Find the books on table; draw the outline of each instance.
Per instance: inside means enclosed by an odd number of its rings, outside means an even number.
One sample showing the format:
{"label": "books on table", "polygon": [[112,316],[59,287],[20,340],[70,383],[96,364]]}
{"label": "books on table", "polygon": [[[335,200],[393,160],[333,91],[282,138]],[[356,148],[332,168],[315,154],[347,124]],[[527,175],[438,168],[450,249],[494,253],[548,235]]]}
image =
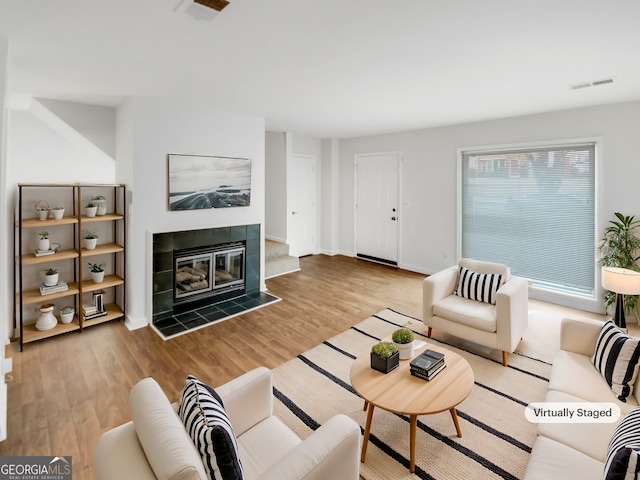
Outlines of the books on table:
{"label": "books on table", "polygon": [[444,360],[444,354],[433,350],[427,349],[413,359],[410,363],[410,374],[426,380],[430,380],[446,367],[446,364]]}

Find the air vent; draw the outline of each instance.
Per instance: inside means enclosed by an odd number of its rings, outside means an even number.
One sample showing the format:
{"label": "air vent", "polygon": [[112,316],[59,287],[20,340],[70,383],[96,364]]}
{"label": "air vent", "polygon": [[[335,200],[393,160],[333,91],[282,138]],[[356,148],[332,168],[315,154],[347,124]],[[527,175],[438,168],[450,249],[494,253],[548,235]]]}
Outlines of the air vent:
{"label": "air vent", "polygon": [[570,85],[570,88],[573,90],[581,89],[590,87],[595,86],[605,85],[613,83],[614,79],[612,78],[606,78],[608,79],[603,79],[589,82]]}

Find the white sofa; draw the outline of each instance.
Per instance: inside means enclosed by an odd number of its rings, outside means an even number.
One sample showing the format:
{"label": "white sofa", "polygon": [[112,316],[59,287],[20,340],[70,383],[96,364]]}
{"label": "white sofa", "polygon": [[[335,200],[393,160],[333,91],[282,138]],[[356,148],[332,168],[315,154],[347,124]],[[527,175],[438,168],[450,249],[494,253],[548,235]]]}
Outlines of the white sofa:
{"label": "white sofa", "polygon": [[534,444],[524,479],[529,480],[568,479],[601,480],[608,451],[609,442],[615,429],[626,413],[637,407],[640,396],[640,380],[636,379],[632,394],[623,402],[619,401],[591,360],[603,323],[595,320],[582,319],[578,320],[564,318],[561,325],[561,350],[555,355],[545,402],[608,402],[615,403],[620,407],[622,415],[616,423],[551,423],[538,425],[538,435]]}
{"label": "white sofa", "polygon": [[[222,399],[238,440],[239,456],[246,480],[261,479],[283,480],[292,479],[310,479],[359,480],[359,453],[361,432],[357,423],[345,415],[336,415],[302,441],[291,430],[272,414],[273,398],[271,371],[261,366],[215,389]],[[207,479],[201,458],[176,412],[177,406],[171,404],[157,382],[147,377],[134,386],[130,395],[131,421],[104,433],[99,440],[95,454],[96,478],[100,480],[193,479]]]}
{"label": "white sofa", "polygon": [[[423,323],[429,327],[427,336],[431,336],[432,329],[443,331],[460,338],[502,351],[502,364],[507,365],[507,354],[514,351],[528,325],[528,282],[524,278],[510,275],[509,267],[501,264],[470,259],[461,259],[458,264],[427,277],[423,283]],[[495,304],[490,304],[464,298],[455,294],[459,277],[459,266],[481,274],[502,274],[505,283],[498,289]]]}

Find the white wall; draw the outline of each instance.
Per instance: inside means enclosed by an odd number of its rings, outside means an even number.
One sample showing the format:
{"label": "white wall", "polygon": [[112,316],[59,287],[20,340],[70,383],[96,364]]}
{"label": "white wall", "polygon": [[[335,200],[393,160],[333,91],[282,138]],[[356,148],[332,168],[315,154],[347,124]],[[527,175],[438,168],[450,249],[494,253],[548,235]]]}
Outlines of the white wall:
{"label": "white wall", "polygon": [[265,162],[266,166],[265,177],[265,237],[280,242],[286,243],[287,229],[287,191],[286,184],[287,174],[286,169],[287,165],[286,144],[285,133],[267,131],[265,139]]}
{"label": "white wall", "polygon": [[[128,325],[133,328],[145,325],[151,321],[151,235],[154,233],[247,224],[262,224],[261,233],[264,237],[265,159],[265,127],[263,118],[252,116],[218,112],[192,105],[165,100],[135,98],[118,111],[118,123],[132,126],[133,135],[129,136],[118,127],[118,163],[123,162],[118,169],[118,181],[128,180],[131,192],[130,215],[128,221],[128,264],[127,277],[128,295],[127,299]],[[251,185],[251,207],[169,212],[167,192],[167,155],[171,153],[249,157],[252,162]],[[261,278],[264,279],[264,260],[261,264]],[[262,281],[261,290],[267,289]]]}
{"label": "white wall", "polygon": [[640,162],[636,157],[640,147],[640,101],[526,116],[391,134],[340,140],[340,196],[339,245],[342,252],[351,255],[355,253],[353,224],[354,220],[353,162],[356,154],[396,150],[402,151],[404,159],[402,171],[402,205],[410,201],[411,207],[401,206],[401,250],[400,267],[424,273],[433,273],[456,262],[456,250],[457,148],[525,143],[600,136],[603,140],[600,170],[597,212],[598,239],[615,211],[640,215],[640,197],[637,193],[637,182],[640,177]]}
{"label": "white wall", "polygon": [[[0,245],[5,245],[0,251],[0,273],[1,283],[5,285],[13,285],[11,271],[13,263],[12,239],[13,231],[9,226],[13,224],[12,208],[6,182],[1,180],[7,178],[7,165],[6,146],[8,111],[6,103],[7,79],[7,62],[9,49],[8,40],[0,34],[0,182],[0,198],[4,207],[0,211]],[[5,352],[3,346],[1,358],[2,366],[0,373],[0,441],[5,440],[7,435],[7,387],[5,381]],[[9,288],[0,289],[0,304],[4,318],[12,319],[12,302],[13,296]],[[0,321],[0,346],[8,343],[11,324]]]}

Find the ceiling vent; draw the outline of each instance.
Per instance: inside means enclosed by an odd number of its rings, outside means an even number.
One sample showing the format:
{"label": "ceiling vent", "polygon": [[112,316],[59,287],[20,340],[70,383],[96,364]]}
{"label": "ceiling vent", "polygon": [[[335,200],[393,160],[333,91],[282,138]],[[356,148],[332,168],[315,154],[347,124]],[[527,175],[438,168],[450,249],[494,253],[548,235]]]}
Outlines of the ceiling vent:
{"label": "ceiling vent", "polygon": [[594,81],[570,85],[570,89],[574,90],[586,88],[596,86],[605,85],[613,83],[614,79],[612,78],[606,78],[608,79],[603,79]]}
{"label": "ceiling vent", "polygon": [[184,13],[196,20],[205,21],[210,21],[223,9],[230,3],[225,0],[181,0],[174,9],[174,11]]}

